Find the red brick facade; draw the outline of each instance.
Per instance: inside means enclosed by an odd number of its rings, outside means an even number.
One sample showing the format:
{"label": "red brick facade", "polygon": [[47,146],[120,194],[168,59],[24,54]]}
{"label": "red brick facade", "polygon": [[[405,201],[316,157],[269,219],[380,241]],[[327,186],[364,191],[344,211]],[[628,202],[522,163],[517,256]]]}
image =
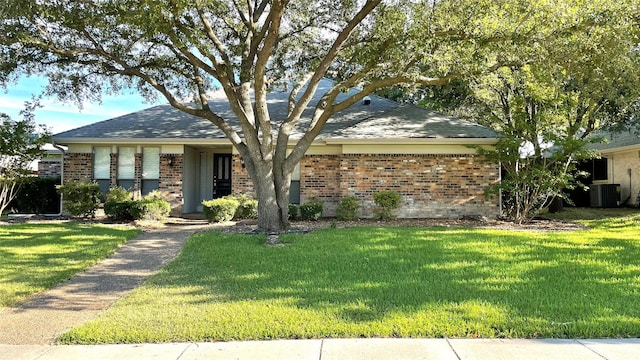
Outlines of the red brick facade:
{"label": "red brick facade", "polygon": [[[325,202],[325,216],[333,216],[340,199],[349,195],[359,197],[361,206],[361,218],[372,217],[374,209],[373,194],[382,190],[394,190],[402,196],[400,208],[396,211],[396,215],[403,218],[455,218],[466,215],[483,215],[490,216],[498,214],[498,199],[486,199],[483,194],[486,187],[498,181],[498,165],[485,162],[481,156],[465,154],[455,155],[398,155],[349,154],[345,155],[306,155],[301,162],[300,199],[304,203],[311,197],[316,197]],[[183,188],[184,154],[160,154],[160,170],[159,189],[171,203],[173,214],[181,214],[184,199]],[[92,179],[92,153],[68,153],[65,157],[65,179]],[[235,194],[253,193],[253,184],[238,155],[233,157],[232,189]],[[136,187],[141,185],[141,155],[136,153]],[[112,186],[116,183],[117,156],[112,156],[111,163]]]}
{"label": "red brick facade", "polygon": [[82,180],[91,180],[92,178],[93,157],[92,153],[66,153],[64,160],[64,173],[65,181],[69,180],[73,180],[77,181]]}
{"label": "red brick facade", "polygon": [[172,215],[177,215],[182,213],[182,208],[184,195],[182,190],[183,184],[184,154],[160,154],[159,190],[171,204],[172,208]]}
{"label": "red brick facade", "polygon": [[[182,186],[183,182],[182,180],[184,156],[181,154],[160,154],[160,168],[159,191],[163,193],[168,201],[172,204],[172,215],[179,215],[182,211],[183,197]],[[66,153],[64,161],[64,171],[65,181],[91,180],[93,175],[93,154],[89,153]],[[142,154],[135,154],[135,178],[134,193],[141,189],[142,165]],[[111,186],[116,186],[117,182],[117,165],[118,155],[112,152],[110,164],[110,174]]]}
{"label": "red brick facade", "polygon": [[[485,199],[484,194],[485,188],[499,180],[498,165],[485,162],[481,156],[468,154],[452,155],[386,155],[358,154],[356,155],[319,155],[305,156],[301,162],[301,177],[300,182],[301,202],[305,202],[311,197],[316,197],[325,202],[325,215],[332,216],[341,198],[349,195],[359,197],[361,205],[361,216],[365,218],[372,217],[375,206],[372,195],[376,192],[384,190],[392,190],[398,192],[402,197],[400,208],[395,213],[401,218],[456,218],[466,215],[498,215],[498,199]],[[251,181],[245,169],[242,169],[238,155],[234,158],[233,193],[251,193],[253,189]]]}
{"label": "red brick facade", "polygon": [[61,177],[61,164],[60,160],[51,160],[43,159],[38,162],[38,177]]}
{"label": "red brick facade", "polygon": [[243,166],[241,158],[239,155],[234,155],[232,159],[232,192],[235,194],[250,194],[254,195],[253,192],[254,192],[253,183],[246,170]]}

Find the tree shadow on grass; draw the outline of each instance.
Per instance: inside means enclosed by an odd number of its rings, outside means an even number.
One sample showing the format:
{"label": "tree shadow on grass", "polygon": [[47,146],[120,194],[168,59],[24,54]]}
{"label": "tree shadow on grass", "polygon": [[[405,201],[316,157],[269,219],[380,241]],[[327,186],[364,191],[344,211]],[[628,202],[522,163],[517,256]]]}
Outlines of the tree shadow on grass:
{"label": "tree shadow on grass", "polygon": [[[468,323],[469,327],[454,334],[421,332],[415,333],[400,328],[397,332],[417,336],[474,336],[480,327],[494,332],[482,336],[499,336],[504,333],[520,337],[543,336],[566,337],[583,336],[587,330],[595,336],[638,336],[640,328],[623,324],[600,332],[565,326],[581,322],[589,324],[602,320],[638,317],[639,306],[634,301],[634,292],[624,285],[633,282],[637,275],[626,270],[614,275],[616,268],[625,268],[640,251],[634,242],[611,239],[582,243],[543,234],[444,228],[412,229],[369,228],[319,232],[305,235],[293,235],[283,240],[291,245],[282,247],[265,247],[260,245],[262,238],[212,234],[197,235],[186,247],[182,257],[153,283],[159,286],[188,286],[201,304],[208,293],[212,302],[267,301],[292,298],[295,308],[324,312],[353,324],[382,323],[399,319],[406,322],[429,321],[428,316],[449,316],[452,322]],[[613,275],[621,278],[620,282],[610,281]]]}

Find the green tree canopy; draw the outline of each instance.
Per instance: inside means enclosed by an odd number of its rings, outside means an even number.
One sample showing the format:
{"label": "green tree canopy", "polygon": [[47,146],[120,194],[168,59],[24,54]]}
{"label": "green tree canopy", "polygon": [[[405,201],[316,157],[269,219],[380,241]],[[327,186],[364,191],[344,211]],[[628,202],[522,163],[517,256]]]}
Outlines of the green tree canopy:
{"label": "green tree canopy", "polygon": [[[312,1],[250,0],[245,2],[226,0],[136,0],[32,1],[6,0],[0,6],[0,83],[7,84],[20,75],[46,75],[50,81],[47,91],[66,100],[96,100],[105,91],[115,92],[131,86],[148,98],[163,96],[177,109],[211,121],[222,130],[243,158],[254,184],[259,202],[258,228],[267,232],[287,228],[288,193],[292,171],[331,116],[355,103],[374,91],[388,86],[443,85],[454,79],[487,73],[509,64],[523,64],[538,56],[538,44],[551,39],[557,41],[611,19],[625,2],[569,0],[558,1],[488,0],[395,1],[365,0]],[[207,93],[217,86],[222,88],[240,124],[239,130],[209,108]],[[285,84],[290,93],[288,114],[282,118],[272,118],[266,99],[267,91]],[[305,134],[294,142],[289,136],[308,107],[315,109]],[[312,104],[320,80],[327,77],[334,79],[336,84]],[[355,87],[360,88],[338,102],[338,94]]]}

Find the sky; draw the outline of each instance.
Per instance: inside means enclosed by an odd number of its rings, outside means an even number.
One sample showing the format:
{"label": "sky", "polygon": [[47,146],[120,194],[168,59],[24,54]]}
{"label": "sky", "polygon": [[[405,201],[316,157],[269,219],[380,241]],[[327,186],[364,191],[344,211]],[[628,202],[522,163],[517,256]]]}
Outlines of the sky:
{"label": "sky", "polygon": [[[80,110],[76,104],[69,103],[65,104],[54,98],[44,98],[40,103],[44,106],[35,111],[35,119],[37,123],[46,125],[53,134],[137,111],[154,105],[145,102],[142,97],[137,94],[128,92],[117,96],[103,96],[102,103],[85,103]],[[40,93],[46,84],[46,80],[36,77],[23,77],[15,84],[10,84],[7,90],[0,89],[0,111],[9,115],[12,119],[17,120],[21,119],[19,113],[24,107],[24,102],[30,100],[32,96]]]}

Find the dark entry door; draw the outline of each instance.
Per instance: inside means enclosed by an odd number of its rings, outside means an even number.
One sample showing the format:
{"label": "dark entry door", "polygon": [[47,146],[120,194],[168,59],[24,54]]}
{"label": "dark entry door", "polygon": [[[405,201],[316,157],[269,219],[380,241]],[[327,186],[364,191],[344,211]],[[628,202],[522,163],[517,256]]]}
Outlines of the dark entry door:
{"label": "dark entry door", "polygon": [[214,165],[213,188],[213,198],[218,198],[231,194],[232,188],[232,154],[214,154]]}

